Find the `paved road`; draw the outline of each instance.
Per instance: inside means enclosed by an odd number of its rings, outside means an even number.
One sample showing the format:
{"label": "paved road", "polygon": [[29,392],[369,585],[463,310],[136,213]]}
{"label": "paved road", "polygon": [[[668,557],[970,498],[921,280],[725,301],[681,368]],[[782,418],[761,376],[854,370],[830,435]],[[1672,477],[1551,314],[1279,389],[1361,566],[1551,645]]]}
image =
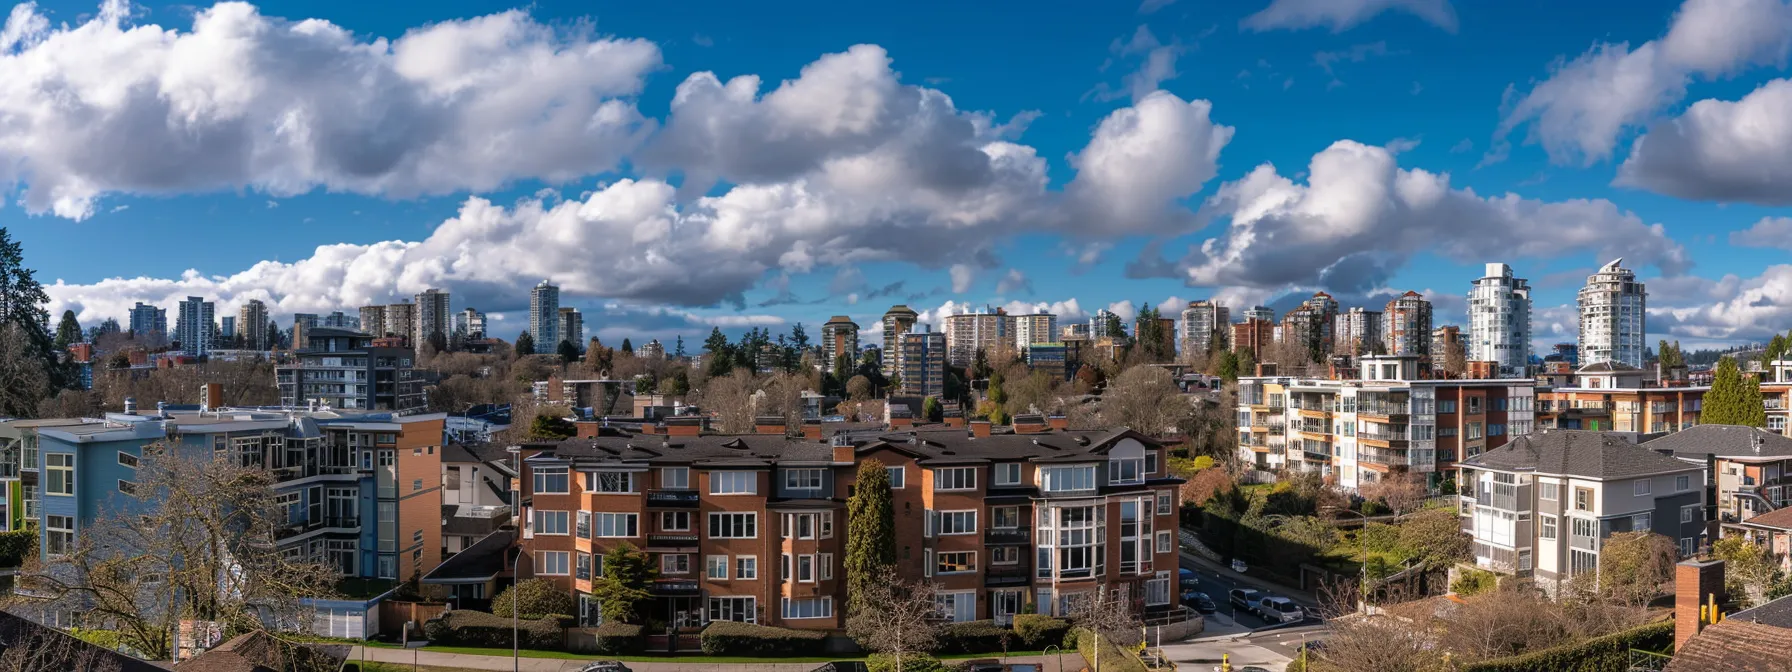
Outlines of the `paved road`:
{"label": "paved road", "polygon": [[[587,660],[528,658],[514,660],[509,657],[434,652],[427,649],[417,651],[371,647],[354,647],[349,657],[351,661],[366,660],[409,665],[414,661],[419,665],[469,670],[545,672],[574,672],[598,657]],[[811,672],[821,663],[683,663],[674,657],[664,661],[623,663],[636,672]],[[1060,660],[1063,672],[1075,672],[1087,666],[1079,654],[1073,651],[1059,656],[1018,656],[1003,658],[998,654],[989,658],[1001,658],[1006,664],[1037,664],[1039,672],[1060,672]]]}
{"label": "paved road", "polygon": [[[1289,597],[1309,610],[1316,606],[1310,597],[1253,579],[1247,575],[1239,575],[1227,569],[1223,569],[1210,561],[1188,553],[1181,553],[1180,566],[1196,573],[1200,583],[1200,590],[1214,600],[1221,613],[1242,629],[1256,630],[1273,624],[1243,610],[1235,609],[1229,602],[1229,592],[1236,588],[1256,589],[1273,596]],[[1323,623],[1320,619],[1310,616],[1303,623],[1316,624]]]}

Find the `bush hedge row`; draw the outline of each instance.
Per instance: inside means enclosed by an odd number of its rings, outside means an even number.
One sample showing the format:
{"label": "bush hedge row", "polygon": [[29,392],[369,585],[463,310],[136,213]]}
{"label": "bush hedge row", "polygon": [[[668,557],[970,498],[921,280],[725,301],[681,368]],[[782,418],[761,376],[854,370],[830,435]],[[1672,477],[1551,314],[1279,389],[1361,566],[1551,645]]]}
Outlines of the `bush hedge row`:
{"label": "bush hedge row", "polygon": [[[900,668],[901,672],[950,672],[952,668],[946,666],[929,654],[921,653],[909,653],[902,656]],[[897,657],[891,654],[873,654],[867,658],[866,664],[867,672],[898,672]]]}
{"label": "bush hedge row", "polygon": [[602,655],[630,655],[639,653],[643,647],[644,643],[642,626],[617,622],[607,622],[598,627],[592,632],[595,642],[592,652]]}
{"label": "bush hedge row", "polygon": [[1622,670],[1628,668],[1630,648],[1661,652],[1670,647],[1673,640],[1674,625],[1672,621],[1661,621],[1578,643],[1537,651],[1516,656],[1473,663],[1462,667],[1463,672],[1602,672],[1608,670]]}
{"label": "bush hedge row", "polygon": [[1025,650],[1043,650],[1048,646],[1063,646],[1066,634],[1071,629],[1068,621],[1038,614],[1019,614],[1013,618],[1013,632],[1019,643],[1019,648]]}
{"label": "bush hedge row", "polygon": [[[426,636],[432,643],[447,646],[486,647],[501,648],[510,646],[512,641],[512,620],[483,612],[467,610],[450,610],[425,623],[424,630]],[[526,649],[565,650],[564,629],[559,619],[516,620],[519,646]]]}
{"label": "bush hedge row", "polygon": [[820,650],[827,635],[824,631],[796,630],[729,621],[714,621],[702,631],[699,638],[701,649],[708,656],[784,656],[810,654]]}
{"label": "bush hedge row", "polygon": [[940,633],[939,648],[940,652],[970,654],[998,652],[1015,649],[1018,641],[1015,631],[998,625],[993,620],[979,620],[947,624]]}

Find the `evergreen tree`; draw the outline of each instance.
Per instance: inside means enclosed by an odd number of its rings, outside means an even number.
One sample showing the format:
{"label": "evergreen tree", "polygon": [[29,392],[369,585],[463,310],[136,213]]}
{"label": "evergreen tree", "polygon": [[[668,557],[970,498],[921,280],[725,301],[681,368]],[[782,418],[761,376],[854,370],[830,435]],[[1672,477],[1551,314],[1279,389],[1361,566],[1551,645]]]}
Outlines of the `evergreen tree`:
{"label": "evergreen tree", "polygon": [[675,345],[674,358],[683,360],[687,355],[682,337],[682,334],[675,337]]}
{"label": "evergreen tree", "polygon": [[82,341],[82,332],[73,310],[65,310],[58,325],[54,340],[54,346],[57,352],[65,351],[68,346]]}
{"label": "evergreen tree", "polygon": [[644,606],[653,599],[650,589],[659,572],[654,559],[645,552],[636,550],[631,544],[623,541],[603,556],[602,577],[592,580],[592,595],[601,601],[601,608],[605,621],[641,624],[645,616]]}
{"label": "evergreen tree", "polygon": [[1787,353],[1789,343],[1786,337],[1776,333],[1766,346],[1762,356],[1762,362],[1770,362],[1785,358]]}
{"label": "evergreen tree", "polygon": [[515,355],[519,357],[530,355],[535,353],[535,344],[533,336],[527,331],[523,331],[515,340],[513,349]]}
{"label": "evergreen tree", "polygon": [[1744,375],[1733,358],[1727,356],[1720,359],[1715,369],[1711,388],[1704,395],[1700,421],[1704,424],[1725,424],[1761,427],[1766,425],[1765,411],[1758,381],[1752,377]]}
{"label": "evergreen tree", "polygon": [[624,341],[622,343],[620,353],[626,356],[634,356],[634,351],[630,339],[625,337]]}
{"label": "evergreen tree", "polygon": [[672,370],[668,376],[659,382],[657,391],[661,394],[672,396],[683,396],[689,393],[690,388],[686,367],[679,367]]}
{"label": "evergreen tree", "polygon": [[943,408],[938,398],[929,396],[924,399],[922,407],[922,414],[925,419],[930,422],[941,422],[943,418]]}
{"label": "evergreen tree", "polygon": [[706,371],[711,378],[718,378],[727,376],[734,369],[734,358],[732,348],[724,334],[720,331],[719,327],[712,327],[712,332],[705,341],[705,363]]}
{"label": "evergreen tree", "polygon": [[1221,351],[1217,356],[1217,360],[1214,365],[1215,374],[1227,381],[1235,381],[1239,375],[1239,359],[1238,354],[1230,351]]}
{"label": "evergreen tree", "polygon": [[891,484],[885,465],[877,459],[867,459],[858,464],[853,493],[849,500],[846,525],[846,549],[843,564],[846,575],[849,614],[853,596],[867,593],[868,587],[895,565],[897,559]]}
{"label": "evergreen tree", "polygon": [[561,340],[556,348],[556,352],[561,359],[563,363],[569,363],[579,359],[579,353],[577,347],[571,341]]}
{"label": "evergreen tree", "polygon": [[1008,399],[1008,396],[1005,389],[1005,376],[999,371],[992,374],[988,380],[987,400],[999,407],[1003,407]]}
{"label": "evergreen tree", "polygon": [[809,338],[802,324],[799,322],[793,325],[790,337],[791,346],[797,350],[799,356],[809,348]]}
{"label": "evergreen tree", "polygon": [[1100,335],[1123,341],[1127,338],[1127,332],[1123,322],[1116,314],[1108,313],[1104,328],[1104,333]]}
{"label": "evergreen tree", "polygon": [[67,387],[71,381],[72,370],[64,364],[48,330],[47,295],[35,277],[35,271],[24,266],[22,246],[11,238],[6,228],[0,226],[0,326],[9,325],[17,328],[19,338],[6,354],[6,369],[18,372],[29,369],[29,375],[10,380],[43,380],[47,385],[40,390],[36,383],[4,391],[5,397],[21,401],[17,408],[8,402],[0,412],[16,417],[29,417],[34,414],[37,402],[54,394],[55,390]]}
{"label": "evergreen tree", "polygon": [[968,372],[971,380],[983,380],[988,378],[991,374],[991,367],[984,349],[979,348],[974,355],[973,361]]}

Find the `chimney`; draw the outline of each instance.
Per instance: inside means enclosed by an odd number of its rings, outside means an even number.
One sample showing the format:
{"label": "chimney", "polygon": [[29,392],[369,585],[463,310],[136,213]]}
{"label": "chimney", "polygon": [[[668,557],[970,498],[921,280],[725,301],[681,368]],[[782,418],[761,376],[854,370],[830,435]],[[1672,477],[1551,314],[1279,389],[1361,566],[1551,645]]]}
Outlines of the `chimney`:
{"label": "chimney", "polygon": [[695,416],[682,416],[667,419],[664,424],[667,436],[687,436],[692,437],[701,435],[702,425],[702,418]]}
{"label": "chimney", "polygon": [[1675,568],[1675,595],[1674,608],[1675,630],[1674,638],[1676,649],[1682,646],[1706,626],[1716,622],[1719,617],[1714,613],[1718,605],[1727,601],[1724,592],[1724,563],[1720,560],[1702,560],[1691,559],[1678,563]]}
{"label": "chimney", "polygon": [[831,447],[834,463],[849,464],[856,462],[855,447],[851,441],[847,439],[846,435],[841,434],[835,436]]}
{"label": "chimney", "polygon": [[786,429],[785,420],[782,416],[772,415],[763,415],[755,417],[755,433],[769,435],[781,435],[785,433]]}
{"label": "chimney", "polygon": [[986,438],[990,436],[991,432],[991,422],[987,420],[971,420],[969,424],[971,436],[974,438]]}
{"label": "chimney", "polygon": [[805,419],[802,424],[802,435],[804,439],[815,440],[820,440],[822,437],[822,427],[819,419]]}
{"label": "chimney", "polygon": [[576,438],[586,439],[587,438],[596,438],[600,435],[601,423],[596,421],[575,421],[574,423],[576,430]]}
{"label": "chimney", "polygon": [[1048,424],[1052,430],[1064,431],[1068,430],[1068,419],[1066,415],[1062,414],[1054,414],[1047,417]]}

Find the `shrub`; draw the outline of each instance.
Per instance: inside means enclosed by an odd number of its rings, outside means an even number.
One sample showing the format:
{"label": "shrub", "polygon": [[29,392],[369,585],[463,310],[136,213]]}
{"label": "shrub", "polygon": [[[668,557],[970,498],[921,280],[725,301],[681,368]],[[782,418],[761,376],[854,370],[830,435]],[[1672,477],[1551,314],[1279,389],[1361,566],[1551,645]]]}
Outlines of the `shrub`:
{"label": "shrub", "polygon": [[1461,668],[1465,672],[1592,672],[1627,669],[1630,649],[1661,651],[1671,647],[1675,624],[1670,620],[1654,623],[1573,644],[1527,653],[1521,655],[1469,664]]}
{"label": "shrub", "polygon": [[1013,630],[1022,648],[1029,650],[1042,650],[1049,645],[1062,645],[1069,630],[1069,622],[1045,615],[1031,614],[1021,614],[1014,617]]}
{"label": "shrub", "polygon": [[525,580],[501,591],[492,601],[492,614],[508,619],[512,614],[512,591],[518,591],[514,599],[519,617],[523,619],[539,619],[557,615],[562,616],[575,613],[577,607],[572,595],[559,589],[550,580],[537,578]]}
{"label": "shrub", "polygon": [[1015,632],[997,625],[991,620],[974,621],[952,623],[943,628],[939,640],[940,650],[949,653],[964,653],[971,654],[1001,652],[1012,648],[1015,642]]}
{"label": "shrub", "polygon": [[1400,539],[1399,529],[1394,526],[1370,521],[1357,531],[1355,539],[1358,544],[1368,551],[1374,553],[1395,553],[1399,549]]}
{"label": "shrub", "polygon": [[729,621],[714,621],[702,631],[699,639],[702,651],[709,656],[787,656],[809,653],[819,650],[827,634],[821,631],[796,630]]}
{"label": "shrub", "polygon": [[1366,516],[1379,516],[1391,513],[1391,509],[1381,503],[1374,501],[1363,501],[1360,506],[1361,513]]}
{"label": "shrub", "polygon": [[637,625],[615,622],[606,622],[594,630],[593,634],[595,641],[593,652],[602,655],[628,655],[638,653],[641,649],[644,642],[642,636],[643,628]]}
{"label": "shrub", "polygon": [[35,555],[34,551],[38,537],[37,529],[26,528],[7,532],[0,533],[0,567],[12,568],[21,566],[25,558]]}
{"label": "shrub", "polygon": [[[424,624],[425,636],[436,645],[501,648],[510,647],[512,640],[512,619],[487,613],[468,610],[450,610]],[[518,641],[521,648],[551,650],[564,649],[564,630],[557,619],[517,620]]]}
{"label": "shrub", "polygon": [[[907,653],[902,657],[901,672],[951,672],[948,668],[930,655],[923,653]],[[869,656],[866,661],[867,672],[897,672],[898,668],[896,655],[879,653]]]}
{"label": "shrub", "polygon": [[1467,597],[1490,591],[1497,587],[1497,578],[1492,572],[1475,569],[1464,569],[1450,585],[1450,590],[1461,596]]}
{"label": "shrub", "polygon": [[1068,628],[1065,633],[1062,641],[1060,644],[1060,649],[1071,650],[1078,650],[1079,644],[1079,631],[1074,628]]}

